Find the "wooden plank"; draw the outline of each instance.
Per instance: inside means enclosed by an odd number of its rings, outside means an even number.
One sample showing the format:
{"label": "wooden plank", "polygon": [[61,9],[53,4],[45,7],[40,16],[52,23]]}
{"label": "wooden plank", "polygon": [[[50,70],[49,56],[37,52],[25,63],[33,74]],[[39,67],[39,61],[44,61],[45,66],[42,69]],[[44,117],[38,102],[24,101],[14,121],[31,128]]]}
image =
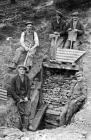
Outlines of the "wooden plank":
{"label": "wooden plank", "polygon": [[0,95],[0,99],[3,98],[7,98],[7,96]]}
{"label": "wooden plank", "polygon": [[1,89],[0,88],[0,92],[8,93],[7,92],[7,90]]}
{"label": "wooden plank", "polygon": [[77,65],[74,67],[73,68],[71,64],[69,65],[64,64],[60,64],[60,62],[52,63],[43,62],[43,66],[45,67],[52,68],[62,69],[75,70],[79,70],[79,66]]}
{"label": "wooden plank", "polygon": [[35,116],[36,117],[32,120],[31,129],[29,126],[29,130],[36,131],[34,130],[38,130],[37,129],[40,124],[44,114],[46,110],[47,106],[45,103],[44,105],[42,105]]}
{"label": "wooden plank", "polygon": [[2,100],[6,101],[8,99],[6,98],[0,97],[0,100]]}
{"label": "wooden plank", "polygon": [[68,53],[72,53],[70,52],[75,53],[83,53],[84,52],[85,54],[85,51],[76,50],[72,49],[64,49],[58,48],[56,49],[66,53],[67,52]]}
{"label": "wooden plank", "polygon": [[5,100],[6,102],[7,98],[7,91],[3,89],[0,89],[0,100],[4,100],[3,101]]}
{"label": "wooden plank", "polygon": [[61,49],[57,50],[57,53],[65,54],[78,56],[84,54],[85,52],[86,51],[81,51],[68,49]]}
{"label": "wooden plank", "polygon": [[55,126],[58,127],[59,125],[60,124],[56,121],[50,120],[45,120],[45,122]]}
{"label": "wooden plank", "polygon": [[0,94],[7,95],[7,91],[5,94],[5,92],[1,92],[0,90]]}
{"label": "wooden plank", "polygon": [[0,94],[0,97],[7,97],[7,95]]}
{"label": "wooden plank", "polygon": [[56,61],[61,62],[67,62],[71,63],[75,62],[82,56],[87,52],[83,51],[82,51],[70,49],[64,49],[58,48],[56,54]]}
{"label": "wooden plank", "polygon": [[59,116],[60,115],[60,111],[50,110],[52,109],[47,109],[46,113],[55,115]]}

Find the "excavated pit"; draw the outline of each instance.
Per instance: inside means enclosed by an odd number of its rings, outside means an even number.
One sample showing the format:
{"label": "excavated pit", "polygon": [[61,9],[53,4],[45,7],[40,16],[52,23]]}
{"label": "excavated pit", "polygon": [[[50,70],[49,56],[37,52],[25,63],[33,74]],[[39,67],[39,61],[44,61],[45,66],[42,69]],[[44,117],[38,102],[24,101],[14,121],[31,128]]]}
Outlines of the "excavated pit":
{"label": "excavated pit", "polygon": [[66,105],[69,101],[70,100],[71,92],[70,93],[71,89],[71,88],[74,82],[76,82],[76,78],[75,75],[76,71],[72,70],[61,69],[49,68],[43,67],[42,72],[42,84],[40,96],[40,100],[42,101],[43,105],[44,103],[48,105],[47,109],[40,124],[39,129],[51,129],[56,128],[60,126],[60,116]]}

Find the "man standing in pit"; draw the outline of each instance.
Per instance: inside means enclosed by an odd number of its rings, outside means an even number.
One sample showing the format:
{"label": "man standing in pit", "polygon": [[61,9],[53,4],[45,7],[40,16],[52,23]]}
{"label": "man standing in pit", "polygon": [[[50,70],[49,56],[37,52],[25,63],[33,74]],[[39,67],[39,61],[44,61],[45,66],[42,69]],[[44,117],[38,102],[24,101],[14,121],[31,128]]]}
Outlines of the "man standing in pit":
{"label": "man standing in pit", "polygon": [[30,124],[29,123],[29,119],[31,118],[33,119],[35,115],[38,102],[39,98],[39,93],[37,91],[33,93],[32,97],[30,94],[30,81],[28,77],[25,73],[27,69],[24,65],[19,65],[18,68],[18,73],[13,79],[12,77],[11,86],[11,93],[12,97],[14,100],[19,112],[21,120],[22,130],[23,131],[28,131],[26,130],[30,128],[28,128]]}
{"label": "man standing in pit", "polygon": [[51,42],[50,54],[50,58],[53,60],[55,60],[56,50],[58,47],[64,48],[62,47],[64,47],[65,37],[65,33],[66,23],[61,12],[57,10],[56,13],[56,18],[54,19],[52,19],[51,26],[52,33],[50,34]]}
{"label": "man standing in pit", "polygon": [[72,85],[71,94],[68,104],[64,107],[64,111],[62,113],[61,111],[60,121],[60,125],[66,125],[70,123],[72,118],[74,114],[80,110],[83,106],[86,100],[87,96],[87,88],[86,84],[84,80],[83,74],[81,71],[76,73],[77,82],[76,82]]}
{"label": "man standing in pit", "polygon": [[[27,61],[26,61],[25,65],[28,66],[32,66],[33,58],[36,51],[36,47],[40,46],[39,45],[39,41],[38,36],[36,32],[34,30],[33,24],[31,22],[27,22],[26,30],[25,31],[21,33],[20,44],[21,42],[21,47],[20,47],[17,49],[16,50],[15,55],[13,59],[12,64],[13,65],[9,66],[10,68],[15,69],[18,63],[22,53],[23,55],[24,53],[28,54]],[[29,62],[26,62],[28,61],[29,59]]]}
{"label": "man standing in pit", "polygon": [[73,49],[79,50],[80,49],[81,39],[81,38],[84,33],[84,28],[82,23],[80,22],[78,17],[79,13],[78,12],[74,12],[72,15],[72,20],[68,23],[66,27],[66,31],[68,36],[67,40],[65,44],[65,48],[70,49],[68,48]]}

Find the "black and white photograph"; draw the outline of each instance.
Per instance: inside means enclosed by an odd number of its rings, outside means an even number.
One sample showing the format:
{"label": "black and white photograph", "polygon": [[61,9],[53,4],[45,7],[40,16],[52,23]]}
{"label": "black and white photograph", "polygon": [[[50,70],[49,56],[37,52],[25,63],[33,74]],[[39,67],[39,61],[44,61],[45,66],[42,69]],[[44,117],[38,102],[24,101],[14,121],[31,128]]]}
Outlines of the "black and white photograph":
{"label": "black and white photograph", "polygon": [[91,0],[0,0],[0,140],[91,140]]}

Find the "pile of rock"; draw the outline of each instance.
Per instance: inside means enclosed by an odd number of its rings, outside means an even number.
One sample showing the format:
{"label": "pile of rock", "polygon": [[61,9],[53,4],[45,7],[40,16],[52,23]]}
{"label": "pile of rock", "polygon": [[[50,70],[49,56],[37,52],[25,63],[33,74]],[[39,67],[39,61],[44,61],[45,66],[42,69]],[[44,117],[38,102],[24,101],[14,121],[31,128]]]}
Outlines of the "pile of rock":
{"label": "pile of rock", "polygon": [[68,102],[70,98],[71,93],[70,91],[73,83],[73,79],[70,75],[70,77],[65,77],[64,75],[60,74],[52,74],[49,76],[45,76],[43,83],[42,90],[43,97],[41,98],[43,98],[43,102],[48,104],[48,108],[46,112],[45,118],[45,122],[50,123],[57,126],[58,125],[59,125],[57,121],[63,108]]}

